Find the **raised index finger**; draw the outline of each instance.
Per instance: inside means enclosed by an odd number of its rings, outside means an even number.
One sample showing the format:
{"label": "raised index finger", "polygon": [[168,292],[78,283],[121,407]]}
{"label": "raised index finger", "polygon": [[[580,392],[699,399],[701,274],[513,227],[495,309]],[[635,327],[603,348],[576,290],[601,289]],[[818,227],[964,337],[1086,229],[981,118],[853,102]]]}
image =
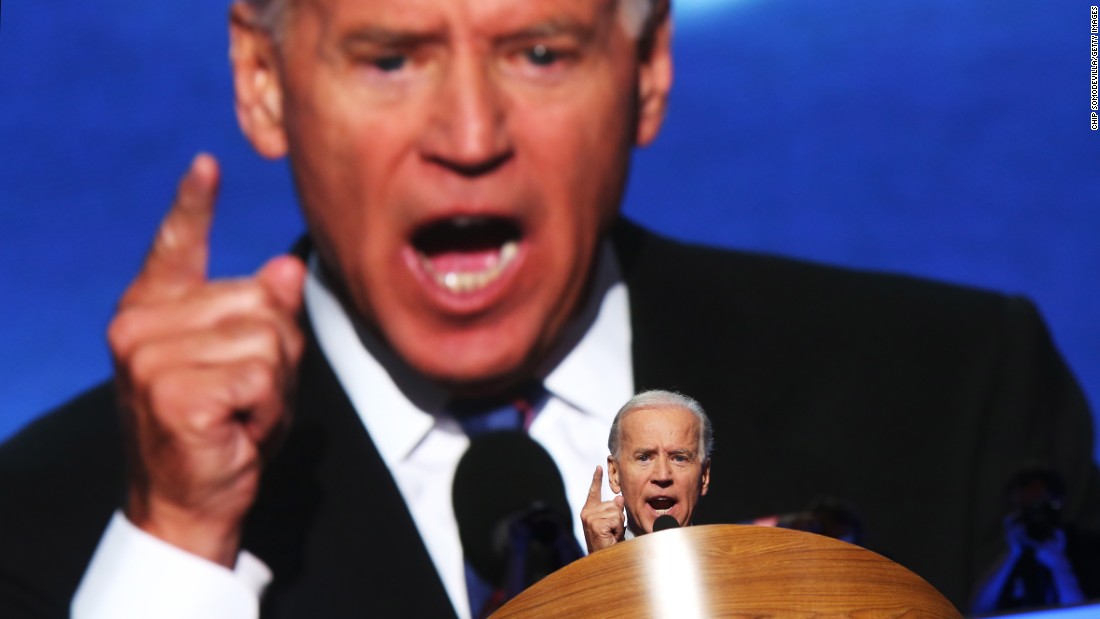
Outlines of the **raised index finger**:
{"label": "raised index finger", "polygon": [[595,470],[589,492],[585,503],[585,507],[590,507],[599,505],[602,501],[602,467],[597,466]]}
{"label": "raised index finger", "polygon": [[125,301],[133,301],[134,295],[143,300],[160,300],[177,296],[195,286],[205,282],[209,250],[208,240],[219,178],[217,161],[209,154],[199,154],[194,159],[189,169],[180,181],[174,203],[161,224],[141,271]]}

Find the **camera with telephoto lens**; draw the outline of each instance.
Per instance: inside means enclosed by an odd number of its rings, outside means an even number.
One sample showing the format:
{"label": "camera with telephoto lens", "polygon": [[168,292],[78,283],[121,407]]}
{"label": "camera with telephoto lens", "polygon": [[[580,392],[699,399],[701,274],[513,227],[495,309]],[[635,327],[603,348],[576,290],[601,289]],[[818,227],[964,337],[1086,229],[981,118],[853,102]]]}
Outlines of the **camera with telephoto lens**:
{"label": "camera with telephoto lens", "polygon": [[1041,542],[1053,538],[1055,530],[1059,527],[1061,505],[1059,501],[1051,499],[1036,502],[1025,506],[1019,511],[1016,522],[1024,525],[1026,536],[1034,541]]}

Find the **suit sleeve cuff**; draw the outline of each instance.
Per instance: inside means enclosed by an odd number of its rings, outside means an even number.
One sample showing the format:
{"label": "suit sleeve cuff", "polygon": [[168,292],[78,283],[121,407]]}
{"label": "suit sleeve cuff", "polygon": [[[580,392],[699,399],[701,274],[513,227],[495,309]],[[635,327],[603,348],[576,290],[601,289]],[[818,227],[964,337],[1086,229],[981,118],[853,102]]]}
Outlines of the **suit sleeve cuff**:
{"label": "suit sleeve cuff", "polygon": [[208,619],[256,619],[259,615],[259,599],[273,576],[264,563],[246,551],[241,551],[233,571],[169,544],[141,530],[128,521],[120,511],[116,511],[103,535],[73,599],[71,611],[72,619],[120,619],[157,617],[167,619],[203,618]]}

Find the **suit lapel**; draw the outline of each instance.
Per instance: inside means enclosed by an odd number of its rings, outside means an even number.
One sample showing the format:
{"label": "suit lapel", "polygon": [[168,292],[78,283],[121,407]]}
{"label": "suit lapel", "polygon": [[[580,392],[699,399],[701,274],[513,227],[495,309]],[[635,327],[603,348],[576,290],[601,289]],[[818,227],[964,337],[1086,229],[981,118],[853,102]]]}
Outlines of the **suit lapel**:
{"label": "suit lapel", "polygon": [[[677,243],[650,233],[623,219],[614,230],[613,239],[628,290],[633,342],[632,349],[636,391],[658,388],[679,390],[707,404],[706,397],[711,395],[725,399],[730,391],[731,382],[744,380],[751,384],[766,377],[759,366],[769,361],[766,348],[760,345],[759,332],[753,328],[753,319],[744,312],[738,298],[743,293],[739,285],[722,279],[732,273],[713,250]],[[713,358],[714,350],[734,350],[723,346],[736,347],[737,355],[727,355],[719,360]],[[715,376],[714,368],[723,367],[723,376]]]}

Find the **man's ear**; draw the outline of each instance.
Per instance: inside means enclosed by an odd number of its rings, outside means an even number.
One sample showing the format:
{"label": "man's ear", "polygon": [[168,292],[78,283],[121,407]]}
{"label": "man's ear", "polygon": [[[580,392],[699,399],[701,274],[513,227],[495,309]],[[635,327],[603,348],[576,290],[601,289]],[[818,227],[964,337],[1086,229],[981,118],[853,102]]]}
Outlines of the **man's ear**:
{"label": "man's ear", "polygon": [[617,464],[614,458],[610,454],[607,458],[607,469],[609,486],[614,494],[621,494],[619,479],[619,473]]}
{"label": "man's ear", "polygon": [[287,142],[283,124],[283,96],[278,67],[277,49],[270,33],[257,22],[255,7],[239,1],[232,5],[230,13],[230,61],[234,80],[236,113],[241,130],[261,156],[273,159],[285,156],[287,149]]}
{"label": "man's ear", "polygon": [[652,11],[639,41],[638,100],[638,109],[636,139],[636,146],[646,146],[655,139],[663,122],[673,78],[671,44],[672,24],[668,0],[654,0]]}
{"label": "man's ear", "polygon": [[702,480],[700,496],[706,496],[709,486],[711,463],[711,459],[707,458],[703,464],[702,471]]}

